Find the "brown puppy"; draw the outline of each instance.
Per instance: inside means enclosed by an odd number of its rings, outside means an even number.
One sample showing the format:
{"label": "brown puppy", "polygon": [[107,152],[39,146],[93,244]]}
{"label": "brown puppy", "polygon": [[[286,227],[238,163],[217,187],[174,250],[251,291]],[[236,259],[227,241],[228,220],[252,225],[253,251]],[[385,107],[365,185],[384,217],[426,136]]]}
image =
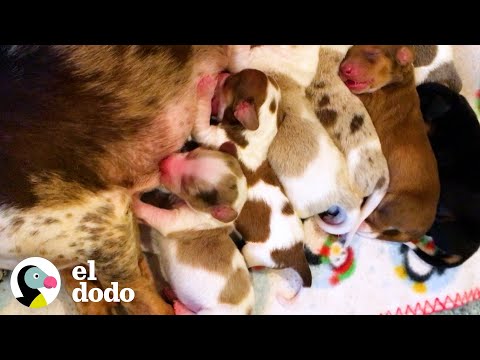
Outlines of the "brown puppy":
{"label": "brown puppy", "polygon": [[130,194],[158,185],[158,161],[174,151],[180,149],[191,132],[196,114],[196,85],[203,75],[214,75],[228,67],[229,59],[229,46],[8,46],[0,47],[0,174],[0,268],[12,269],[22,259],[32,256],[43,256],[60,268],[95,259],[99,280],[108,286],[118,280],[120,288],[129,287],[135,291],[135,300],[125,305],[130,313],[171,313],[171,309],[158,295],[148,274],[142,273],[140,265],[143,260],[137,240],[137,225],[130,209]]}
{"label": "brown puppy", "polygon": [[410,47],[391,45],[358,45],[350,48],[340,68],[340,75],[352,92],[359,95],[371,117],[380,139],[383,151],[387,160],[390,174],[390,182],[387,194],[374,212],[366,219],[366,223],[359,229],[361,234],[365,236],[403,242],[416,240],[426,233],[433,223],[439,196],[439,177],[435,158],[427,136],[421,112],[419,99],[415,85],[413,62],[414,54]]}

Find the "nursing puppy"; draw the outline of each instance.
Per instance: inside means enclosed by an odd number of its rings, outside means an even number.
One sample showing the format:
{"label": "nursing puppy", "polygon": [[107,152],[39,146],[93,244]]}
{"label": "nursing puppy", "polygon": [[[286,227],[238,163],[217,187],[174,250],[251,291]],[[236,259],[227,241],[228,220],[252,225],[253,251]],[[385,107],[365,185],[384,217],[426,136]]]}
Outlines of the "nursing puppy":
{"label": "nursing puppy", "polygon": [[415,59],[413,63],[415,70],[415,80],[417,85],[424,83],[429,83],[433,82],[440,83],[459,93],[462,88],[462,81],[455,67],[454,63],[453,50],[451,45],[412,45],[415,53]]}
{"label": "nursing puppy", "polygon": [[129,313],[171,314],[172,309],[158,296],[148,272],[142,272],[143,257],[138,246],[137,224],[130,210],[131,194],[158,186],[158,161],[181,147],[191,132],[196,114],[196,87],[200,77],[216,74],[227,68],[230,60],[228,46],[133,46],[1,46],[0,51],[0,176],[0,268],[13,269],[18,262],[30,256],[42,256],[62,268],[94,259],[99,280],[109,287],[112,281],[119,282],[119,288],[128,287],[135,291],[135,300],[124,305]]}
{"label": "nursing puppy", "polygon": [[390,181],[387,193],[378,207],[367,219],[360,229],[364,236],[403,242],[417,240],[426,233],[433,223],[439,196],[439,181],[436,161],[426,133],[421,112],[419,99],[415,85],[413,64],[414,54],[411,48],[405,46],[389,45],[359,45],[351,47],[340,67],[340,75],[351,91],[359,96],[370,115],[379,137],[389,167]]}
{"label": "nursing puppy", "polygon": [[388,167],[385,157],[382,152],[380,141],[369,115],[360,99],[350,92],[338,74],[340,64],[350,46],[346,45],[321,45],[319,53],[320,59],[314,81],[306,90],[307,98],[312,102],[316,115],[325,128],[336,145],[346,157],[349,174],[351,180],[365,201],[362,207],[361,213],[354,226],[347,236],[347,241],[350,241],[359,226],[373,211],[383,198],[387,190],[389,181]]}
{"label": "nursing puppy", "polygon": [[433,238],[436,249],[435,253],[422,248],[414,250],[423,260],[432,265],[442,267],[458,266],[471,257],[478,249],[480,245],[480,168],[472,163],[472,159],[476,160],[480,158],[480,126],[477,116],[465,98],[452,90],[440,84],[431,83],[417,86],[424,120],[428,127],[428,135],[435,155],[437,159],[441,188],[440,199],[434,224],[427,233]]}
{"label": "nursing puppy", "polygon": [[345,157],[332,140],[317,116],[311,102],[306,93],[308,87],[319,88],[324,84],[315,80],[319,62],[319,45],[293,45],[277,46],[263,45],[249,49],[247,66],[263,71],[276,81],[282,91],[282,99],[279,106],[282,114],[282,122],[268,152],[268,158],[297,214],[303,219],[325,212],[330,209],[334,216],[339,211],[343,222],[337,223],[338,217],[328,215],[316,218],[319,224],[325,231],[334,234],[344,234],[352,230],[360,212],[360,208],[363,198],[357,189],[352,185]]}
{"label": "nursing puppy", "polygon": [[[248,185],[247,201],[235,223],[236,228],[246,242],[242,252],[249,267],[264,266],[271,268],[292,268],[301,276],[304,286],[311,286],[311,273],[303,251],[303,231],[301,222],[294,211],[267,159],[268,150],[277,132],[279,118],[278,107],[281,97],[277,83],[259,70],[246,69],[232,76],[222,75],[215,90],[215,83],[205,85],[204,103],[203,122],[198,121],[194,133],[195,139],[201,144],[218,148],[229,144],[237,154],[239,162],[246,177]],[[213,111],[220,121],[219,126],[210,126],[209,121],[212,110],[209,99],[212,91],[215,91]]]}
{"label": "nursing puppy", "polygon": [[177,314],[251,314],[254,303],[254,295],[247,267],[243,258],[229,236],[235,221],[245,202],[247,193],[247,183],[240,166],[233,156],[220,152],[198,148],[190,152],[171,155],[160,163],[160,178],[165,188],[184,200],[176,203],[171,210],[157,208],[137,200],[134,201],[134,210],[137,216],[155,229],[151,237],[158,247],[158,251],[162,273],[181,303],[174,305]]}

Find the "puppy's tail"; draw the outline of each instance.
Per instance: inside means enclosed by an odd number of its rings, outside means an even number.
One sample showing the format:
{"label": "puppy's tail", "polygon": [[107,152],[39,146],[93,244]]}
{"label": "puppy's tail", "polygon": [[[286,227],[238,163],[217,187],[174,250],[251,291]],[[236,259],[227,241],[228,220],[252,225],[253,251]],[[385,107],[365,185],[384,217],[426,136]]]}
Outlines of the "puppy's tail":
{"label": "puppy's tail", "polygon": [[383,187],[385,188],[376,189],[368,198],[362,208],[359,215],[355,220],[357,221],[352,228],[346,236],[345,247],[348,247],[358,229],[366,218],[376,209],[385,196],[387,191],[387,187]]}
{"label": "puppy's tail", "polygon": [[[358,219],[361,215],[360,209],[354,209],[347,212],[343,209],[339,207],[336,207],[334,218],[342,220],[337,224],[333,224],[326,221],[324,219],[332,217],[331,215],[320,214],[315,216],[315,219],[322,230],[329,234],[340,235],[348,233],[353,230],[356,225]],[[321,217],[324,216],[324,218]]]}

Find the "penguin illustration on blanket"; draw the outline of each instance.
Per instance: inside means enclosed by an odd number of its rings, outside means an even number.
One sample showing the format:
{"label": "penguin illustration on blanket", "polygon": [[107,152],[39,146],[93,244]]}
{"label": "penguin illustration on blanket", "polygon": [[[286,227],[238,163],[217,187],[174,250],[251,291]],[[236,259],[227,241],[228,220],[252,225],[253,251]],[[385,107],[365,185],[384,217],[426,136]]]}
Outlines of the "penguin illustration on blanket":
{"label": "penguin illustration on blanket", "polygon": [[17,277],[18,284],[23,296],[17,298],[18,301],[24,305],[31,308],[40,308],[49,305],[43,295],[38,289],[43,288],[51,289],[57,287],[57,281],[54,276],[49,276],[37,266],[27,265],[20,270]]}

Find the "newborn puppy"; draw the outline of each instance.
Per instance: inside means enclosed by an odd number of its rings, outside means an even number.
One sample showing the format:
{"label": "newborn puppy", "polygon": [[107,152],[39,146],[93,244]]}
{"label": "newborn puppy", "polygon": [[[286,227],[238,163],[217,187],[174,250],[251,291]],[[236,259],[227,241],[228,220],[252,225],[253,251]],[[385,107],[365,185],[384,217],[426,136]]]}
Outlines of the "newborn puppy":
{"label": "newborn puppy", "polygon": [[[277,132],[279,118],[278,107],[281,97],[280,91],[275,81],[258,70],[247,69],[230,76],[226,74],[221,77],[215,90],[215,82],[198,91],[204,92],[204,104],[203,121],[199,120],[197,124],[203,124],[194,131],[194,137],[201,144],[218,148],[229,146],[236,152],[248,185],[248,199],[234,225],[246,243],[242,252],[249,267],[264,266],[271,268],[292,268],[301,276],[304,286],[311,286],[311,273],[303,251],[303,231],[301,222],[294,211],[267,159],[268,150]],[[209,121],[211,110],[210,101],[213,90],[215,93],[213,111],[218,110],[219,126],[210,126]]]}
{"label": "newborn puppy", "polygon": [[367,219],[360,229],[364,236],[404,242],[418,239],[426,233],[434,221],[440,188],[436,161],[426,133],[421,112],[419,99],[415,85],[413,62],[414,54],[410,47],[396,45],[359,45],[351,47],[340,67],[340,76],[353,93],[358,94],[370,115],[378,134],[389,167],[390,181],[387,193],[378,207]]}
{"label": "newborn puppy", "polygon": [[171,155],[160,163],[160,180],[166,189],[185,201],[177,203],[172,210],[161,209],[137,200],[134,203],[134,210],[137,216],[155,229],[152,238],[156,241],[161,259],[162,274],[169,283],[181,303],[175,303],[174,308],[177,314],[193,313],[202,314],[251,314],[254,303],[254,294],[245,261],[229,236],[233,224],[246,200],[247,184],[240,166],[233,156],[221,152],[199,148],[188,153],[179,153]]}
{"label": "newborn puppy", "polygon": [[347,236],[347,242],[351,239],[360,225],[373,211],[383,198],[387,190],[389,181],[388,167],[377,133],[368,113],[360,99],[350,92],[338,74],[338,69],[349,47],[348,45],[321,45],[319,53],[320,59],[314,81],[306,90],[307,98],[312,102],[316,115],[325,128],[336,145],[346,157],[349,175],[352,182],[365,200],[360,215],[353,228]]}
{"label": "newborn puppy", "polygon": [[460,265],[474,254],[480,246],[480,168],[472,163],[472,159],[480,159],[480,125],[475,113],[464,97],[440,84],[431,83],[421,85],[417,87],[424,119],[429,128],[428,135],[437,160],[441,187],[440,199],[434,224],[427,234],[433,238],[437,251],[433,253],[428,252],[421,248],[416,250],[417,254],[426,262],[435,266],[451,267]]}
{"label": "newborn puppy", "polygon": [[433,82],[440,83],[459,93],[462,88],[462,81],[454,65],[453,50],[451,45],[412,45],[416,56],[413,64],[415,68],[415,75],[416,85]]}
{"label": "newborn puppy", "polygon": [[265,72],[277,82],[282,92],[280,108],[282,114],[282,122],[268,152],[268,160],[283,186],[288,197],[300,218],[304,219],[330,210],[326,217],[317,217],[317,221],[324,231],[334,234],[344,234],[352,230],[359,215],[363,197],[351,182],[345,157],[337,147],[316,114],[312,105],[306,94],[307,87],[319,88],[323,86],[322,82],[315,79],[319,61],[319,45],[298,45],[270,46],[266,45],[251,49],[248,62],[249,66]]}

